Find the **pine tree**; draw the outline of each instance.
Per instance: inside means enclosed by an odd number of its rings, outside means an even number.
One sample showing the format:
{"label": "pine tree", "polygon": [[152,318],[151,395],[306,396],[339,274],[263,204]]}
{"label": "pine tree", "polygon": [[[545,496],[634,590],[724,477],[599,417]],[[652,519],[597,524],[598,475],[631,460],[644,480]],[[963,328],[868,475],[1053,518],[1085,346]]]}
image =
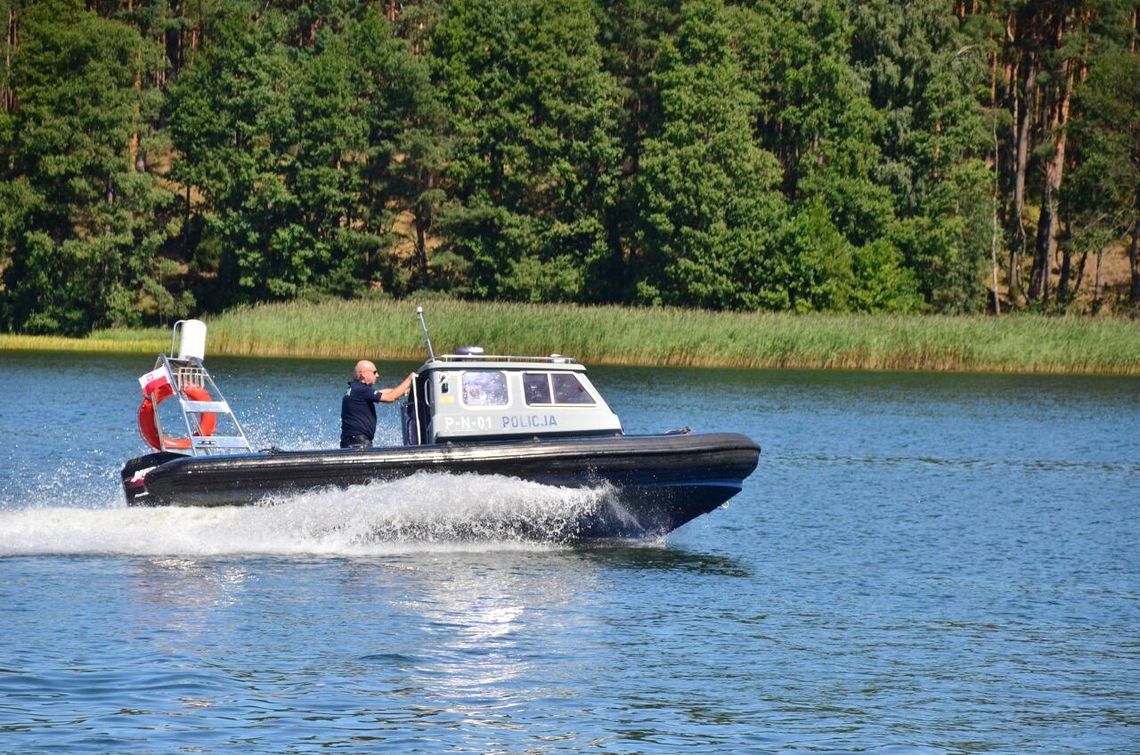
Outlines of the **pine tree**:
{"label": "pine tree", "polygon": [[608,255],[604,216],[613,198],[618,154],[615,134],[617,97],[612,79],[602,70],[596,27],[586,1],[552,4],[531,0],[460,0],[451,4],[435,29],[430,52],[433,70],[452,116],[446,178],[454,201],[440,220],[447,239],[444,260],[454,260],[462,291],[473,296],[551,301],[592,299]]}
{"label": "pine tree", "polygon": [[882,0],[853,4],[852,60],[868,86],[868,99],[883,120],[874,137],[882,152],[872,169],[861,174],[878,178],[881,185],[890,188],[896,221],[881,226],[870,235],[900,246],[926,301],[936,312],[978,312],[987,306],[984,271],[993,236],[993,174],[983,161],[992,151],[991,127],[983,117],[979,97],[986,82],[985,46],[966,36],[961,23],[942,0],[926,0],[900,5]]}
{"label": "pine tree", "polygon": [[282,220],[299,205],[294,194],[279,178],[279,143],[275,143],[275,133],[287,127],[291,114],[284,87],[297,73],[277,43],[286,26],[283,18],[271,12],[254,21],[241,6],[229,6],[212,19],[212,41],[183,71],[167,99],[171,141],[177,151],[172,177],[185,187],[185,219],[183,233],[194,238],[193,268],[209,281],[215,274],[222,285],[210,287],[216,298],[205,302],[212,306],[292,297],[303,291],[309,280],[306,252],[296,236]]}
{"label": "pine tree", "polygon": [[[372,12],[348,36],[348,44],[355,57],[353,113],[358,113],[365,127],[361,156],[363,182],[359,199],[359,223],[344,232],[356,235],[358,278],[396,293],[432,284],[429,274],[428,235],[433,231],[443,192],[439,187],[443,161],[443,112],[425,60],[415,53],[412,43],[392,36],[389,20]],[[397,223],[410,217],[412,255],[399,255],[410,239],[394,231]]]}
{"label": "pine tree", "polygon": [[661,51],[655,79],[661,100],[662,123],[659,131],[644,142],[638,186],[638,222],[634,263],[638,302],[748,310],[768,303],[769,269],[784,219],[785,206],[776,188],[780,176],[775,159],[755,145],[750,128],[751,96],[743,84],[722,5],[716,0],[697,0],[682,6],[682,21],[675,40],[666,41]]}
{"label": "pine tree", "polygon": [[608,208],[605,221],[610,256],[600,293],[605,301],[632,302],[635,284],[630,267],[630,248],[636,228],[637,212],[637,185],[644,142],[648,134],[659,132],[662,120],[661,103],[654,76],[662,44],[674,35],[680,20],[680,0],[605,0],[600,3],[603,13],[600,21],[604,68],[615,80],[622,104],[618,127],[621,156],[616,199]]}
{"label": "pine tree", "polygon": [[1140,231],[1140,121],[1135,117],[1140,110],[1140,52],[1125,45],[1112,44],[1091,59],[1089,73],[1076,95],[1078,114],[1071,126],[1075,170],[1070,175],[1062,197],[1062,211],[1069,221],[1072,247],[1097,257],[1094,306],[1099,307],[1104,299],[1100,262],[1107,247],[1124,240],[1129,250],[1130,272],[1129,298],[1134,312],[1140,313],[1140,267],[1137,260]]}
{"label": "pine tree", "polygon": [[5,208],[0,215],[0,233],[12,259],[4,269],[3,320],[7,327],[30,332],[84,333],[97,325],[137,323],[144,311],[179,315],[190,303],[177,301],[161,283],[166,270],[160,259],[163,214],[170,197],[136,160],[137,136],[156,109],[155,91],[142,88],[139,81],[158,66],[158,50],[127,25],[98,17],[74,0],[47,0],[29,7],[20,18],[19,46],[11,51],[11,102],[2,131],[0,192]]}

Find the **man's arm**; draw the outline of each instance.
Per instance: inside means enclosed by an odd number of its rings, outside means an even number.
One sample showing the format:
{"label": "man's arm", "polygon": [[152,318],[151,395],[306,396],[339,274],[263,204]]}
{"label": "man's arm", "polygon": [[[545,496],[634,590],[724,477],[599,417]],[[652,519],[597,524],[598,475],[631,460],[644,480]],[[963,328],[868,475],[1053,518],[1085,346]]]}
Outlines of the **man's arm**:
{"label": "man's arm", "polygon": [[415,376],[414,372],[408,375],[398,386],[382,389],[376,392],[376,394],[381,402],[388,403],[394,402],[405,395],[408,391]]}

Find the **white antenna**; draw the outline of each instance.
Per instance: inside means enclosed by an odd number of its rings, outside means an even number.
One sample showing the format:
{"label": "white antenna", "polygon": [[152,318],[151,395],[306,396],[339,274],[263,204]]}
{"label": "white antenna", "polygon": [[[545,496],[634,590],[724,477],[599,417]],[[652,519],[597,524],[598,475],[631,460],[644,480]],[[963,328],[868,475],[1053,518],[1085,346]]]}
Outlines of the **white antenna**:
{"label": "white antenna", "polygon": [[424,338],[428,349],[431,360],[435,360],[435,356],[429,332],[424,317],[422,306],[415,309],[424,334]]}

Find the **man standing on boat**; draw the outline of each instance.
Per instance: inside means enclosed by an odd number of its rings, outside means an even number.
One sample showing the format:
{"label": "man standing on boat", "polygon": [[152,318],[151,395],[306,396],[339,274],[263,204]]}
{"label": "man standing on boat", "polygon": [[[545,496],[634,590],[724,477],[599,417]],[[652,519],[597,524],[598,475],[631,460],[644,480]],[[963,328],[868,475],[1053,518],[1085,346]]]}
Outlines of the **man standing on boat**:
{"label": "man standing on boat", "polygon": [[342,425],[340,444],[341,448],[359,447],[364,448],[371,447],[376,427],[376,413],[375,404],[379,402],[390,403],[396,401],[408,392],[415,373],[410,373],[398,386],[376,390],[374,385],[378,377],[378,372],[374,363],[367,360],[361,360],[355,366],[354,377],[342,399],[341,416]]}

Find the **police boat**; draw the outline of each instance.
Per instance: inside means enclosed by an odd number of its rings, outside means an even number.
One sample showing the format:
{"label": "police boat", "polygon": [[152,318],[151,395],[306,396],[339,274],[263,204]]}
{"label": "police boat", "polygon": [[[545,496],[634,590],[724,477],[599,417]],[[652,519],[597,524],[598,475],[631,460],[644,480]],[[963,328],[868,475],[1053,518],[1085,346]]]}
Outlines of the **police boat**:
{"label": "police boat", "polygon": [[[685,430],[652,435],[625,435],[620,421],[587,376],[586,368],[567,356],[494,356],[474,346],[436,355],[421,310],[417,310],[430,358],[418,369],[401,409],[403,440],[402,446],[317,450],[255,450],[204,364],[206,327],[200,320],[175,323],[169,354],[159,354],[153,370],[140,378],[143,396],[137,417],[142,438],[157,452],[129,460],[120,472],[128,506],[208,506],[271,503],[298,492],[339,488],[405,477],[419,472],[496,475],[569,488],[605,486],[604,505],[581,516],[574,529],[576,538],[653,536],[664,534],[720,506],[737,493],[758,464],[760,449],[749,437],[735,433],[695,433]],[[177,430],[163,427],[157,407],[167,398],[176,401],[181,417]]]}

